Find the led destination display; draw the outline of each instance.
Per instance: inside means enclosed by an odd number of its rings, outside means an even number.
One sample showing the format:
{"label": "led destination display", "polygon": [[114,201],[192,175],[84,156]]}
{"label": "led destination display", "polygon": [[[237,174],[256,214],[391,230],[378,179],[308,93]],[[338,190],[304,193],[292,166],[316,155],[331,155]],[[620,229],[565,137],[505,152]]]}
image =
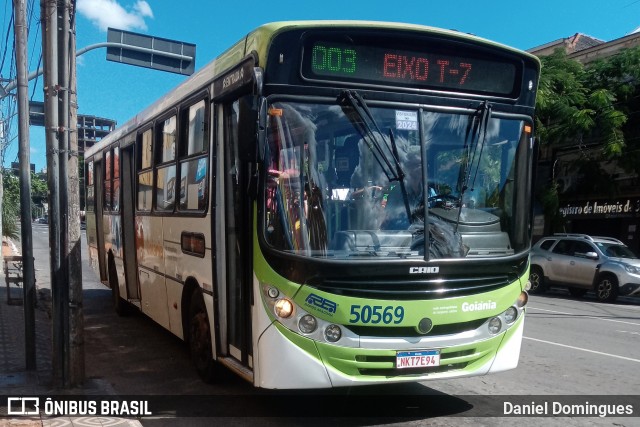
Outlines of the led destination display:
{"label": "led destination display", "polygon": [[314,41],[305,48],[302,68],[304,77],[316,80],[340,80],[396,86],[405,86],[417,88],[501,95],[512,95],[516,89],[517,63],[469,55],[462,55],[452,49],[444,53],[440,45],[437,50],[430,51],[428,46],[420,50],[398,49],[373,45],[363,45],[321,41]]}

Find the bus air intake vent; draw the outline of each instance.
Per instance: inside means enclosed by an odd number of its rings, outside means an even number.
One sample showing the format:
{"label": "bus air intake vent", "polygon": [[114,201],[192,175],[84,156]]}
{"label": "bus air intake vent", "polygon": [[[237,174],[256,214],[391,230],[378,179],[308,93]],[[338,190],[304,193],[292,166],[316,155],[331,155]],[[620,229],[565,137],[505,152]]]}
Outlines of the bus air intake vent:
{"label": "bus air intake vent", "polygon": [[493,291],[504,287],[515,281],[515,277],[511,278],[506,275],[501,276],[469,277],[452,277],[422,280],[397,280],[389,279],[385,280],[339,279],[328,278],[318,282],[311,281],[308,285],[322,291],[345,296],[386,300],[425,300],[469,296]]}

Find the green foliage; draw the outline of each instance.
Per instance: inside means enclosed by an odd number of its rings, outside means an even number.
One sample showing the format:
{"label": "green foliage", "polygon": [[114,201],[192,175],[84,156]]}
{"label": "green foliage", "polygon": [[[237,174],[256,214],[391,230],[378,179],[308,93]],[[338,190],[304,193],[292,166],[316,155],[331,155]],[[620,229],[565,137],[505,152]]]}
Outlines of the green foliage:
{"label": "green foliage", "polygon": [[[2,203],[2,234],[13,239],[19,239],[19,225],[21,208],[20,199],[20,185],[19,178],[6,170],[3,174],[4,191]],[[38,204],[47,199],[48,190],[47,183],[36,175],[31,173],[31,189],[32,201]]]}
{"label": "green foliage", "polygon": [[11,174],[4,173],[3,175],[4,191],[2,203],[2,232],[3,236],[13,239],[19,239],[19,229],[18,225],[19,217],[19,186],[18,179]]}
{"label": "green foliage", "polygon": [[[627,172],[637,174],[640,163],[640,77],[640,47],[624,50],[613,56],[584,65],[570,58],[560,49],[548,56],[541,58],[542,68],[536,107],[537,136],[541,144],[556,148],[572,146],[579,150],[572,164],[566,165],[578,176],[583,177],[573,189],[582,194],[616,194],[616,183],[603,167],[607,163],[613,162]],[[545,216],[553,231],[560,231],[564,220],[558,214],[559,203],[558,184],[553,182],[538,195],[545,209]],[[599,147],[599,154],[582,149],[589,145]]]}
{"label": "green foliage", "polygon": [[618,106],[618,92],[612,89],[611,81],[600,76],[591,67],[586,69],[578,62],[568,58],[564,51],[558,49],[551,55],[541,58],[542,68],[539,93],[536,108],[538,136],[541,143],[555,145],[582,144],[586,138],[596,138],[602,142],[603,154],[608,158],[620,156],[625,146],[625,140],[622,133],[622,126],[626,123],[627,115]]}

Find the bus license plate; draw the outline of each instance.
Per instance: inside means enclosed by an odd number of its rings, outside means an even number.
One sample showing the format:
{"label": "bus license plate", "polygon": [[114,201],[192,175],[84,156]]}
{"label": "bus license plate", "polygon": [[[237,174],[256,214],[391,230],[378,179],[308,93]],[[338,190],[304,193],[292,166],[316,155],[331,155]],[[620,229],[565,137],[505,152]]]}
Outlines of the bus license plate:
{"label": "bus license plate", "polygon": [[421,351],[409,351],[397,352],[396,357],[396,368],[399,369],[412,368],[440,366],[440,354],[439,350],[423,350]]}

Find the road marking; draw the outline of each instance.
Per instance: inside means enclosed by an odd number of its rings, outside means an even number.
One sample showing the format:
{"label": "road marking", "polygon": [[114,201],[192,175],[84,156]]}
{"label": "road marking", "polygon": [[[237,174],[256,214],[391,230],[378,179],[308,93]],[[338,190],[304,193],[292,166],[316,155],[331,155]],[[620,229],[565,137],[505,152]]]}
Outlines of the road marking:
{"label": "road marking", "polygon": [[635,332],[629,331],[617,330],[619,331],[615,331],[621,333],[626,333],[634,335],[640,335],[640,332]]}
{"label": "road marking", "polygon": [[532,307],[528,305],[528,309],[548,312],[552,313],[568,315],[575,316],[579,316],[582,318],[589,318],[604,321],[627,324],[629,325],[640,326],[640,323],[636,323],[612,319],[608,319],[595,316],[585,316],[574,313],[564,312],[551,310]]}
{"label": "road marking", "polygon": [[523,339],[539,342],[547,344],[559,346],[572,349],[611,357],[625,360],[640,363],[640,359],[636,359],[618,355],[587,349],[554,342],[543,340],[527,337],[523,337]]}

